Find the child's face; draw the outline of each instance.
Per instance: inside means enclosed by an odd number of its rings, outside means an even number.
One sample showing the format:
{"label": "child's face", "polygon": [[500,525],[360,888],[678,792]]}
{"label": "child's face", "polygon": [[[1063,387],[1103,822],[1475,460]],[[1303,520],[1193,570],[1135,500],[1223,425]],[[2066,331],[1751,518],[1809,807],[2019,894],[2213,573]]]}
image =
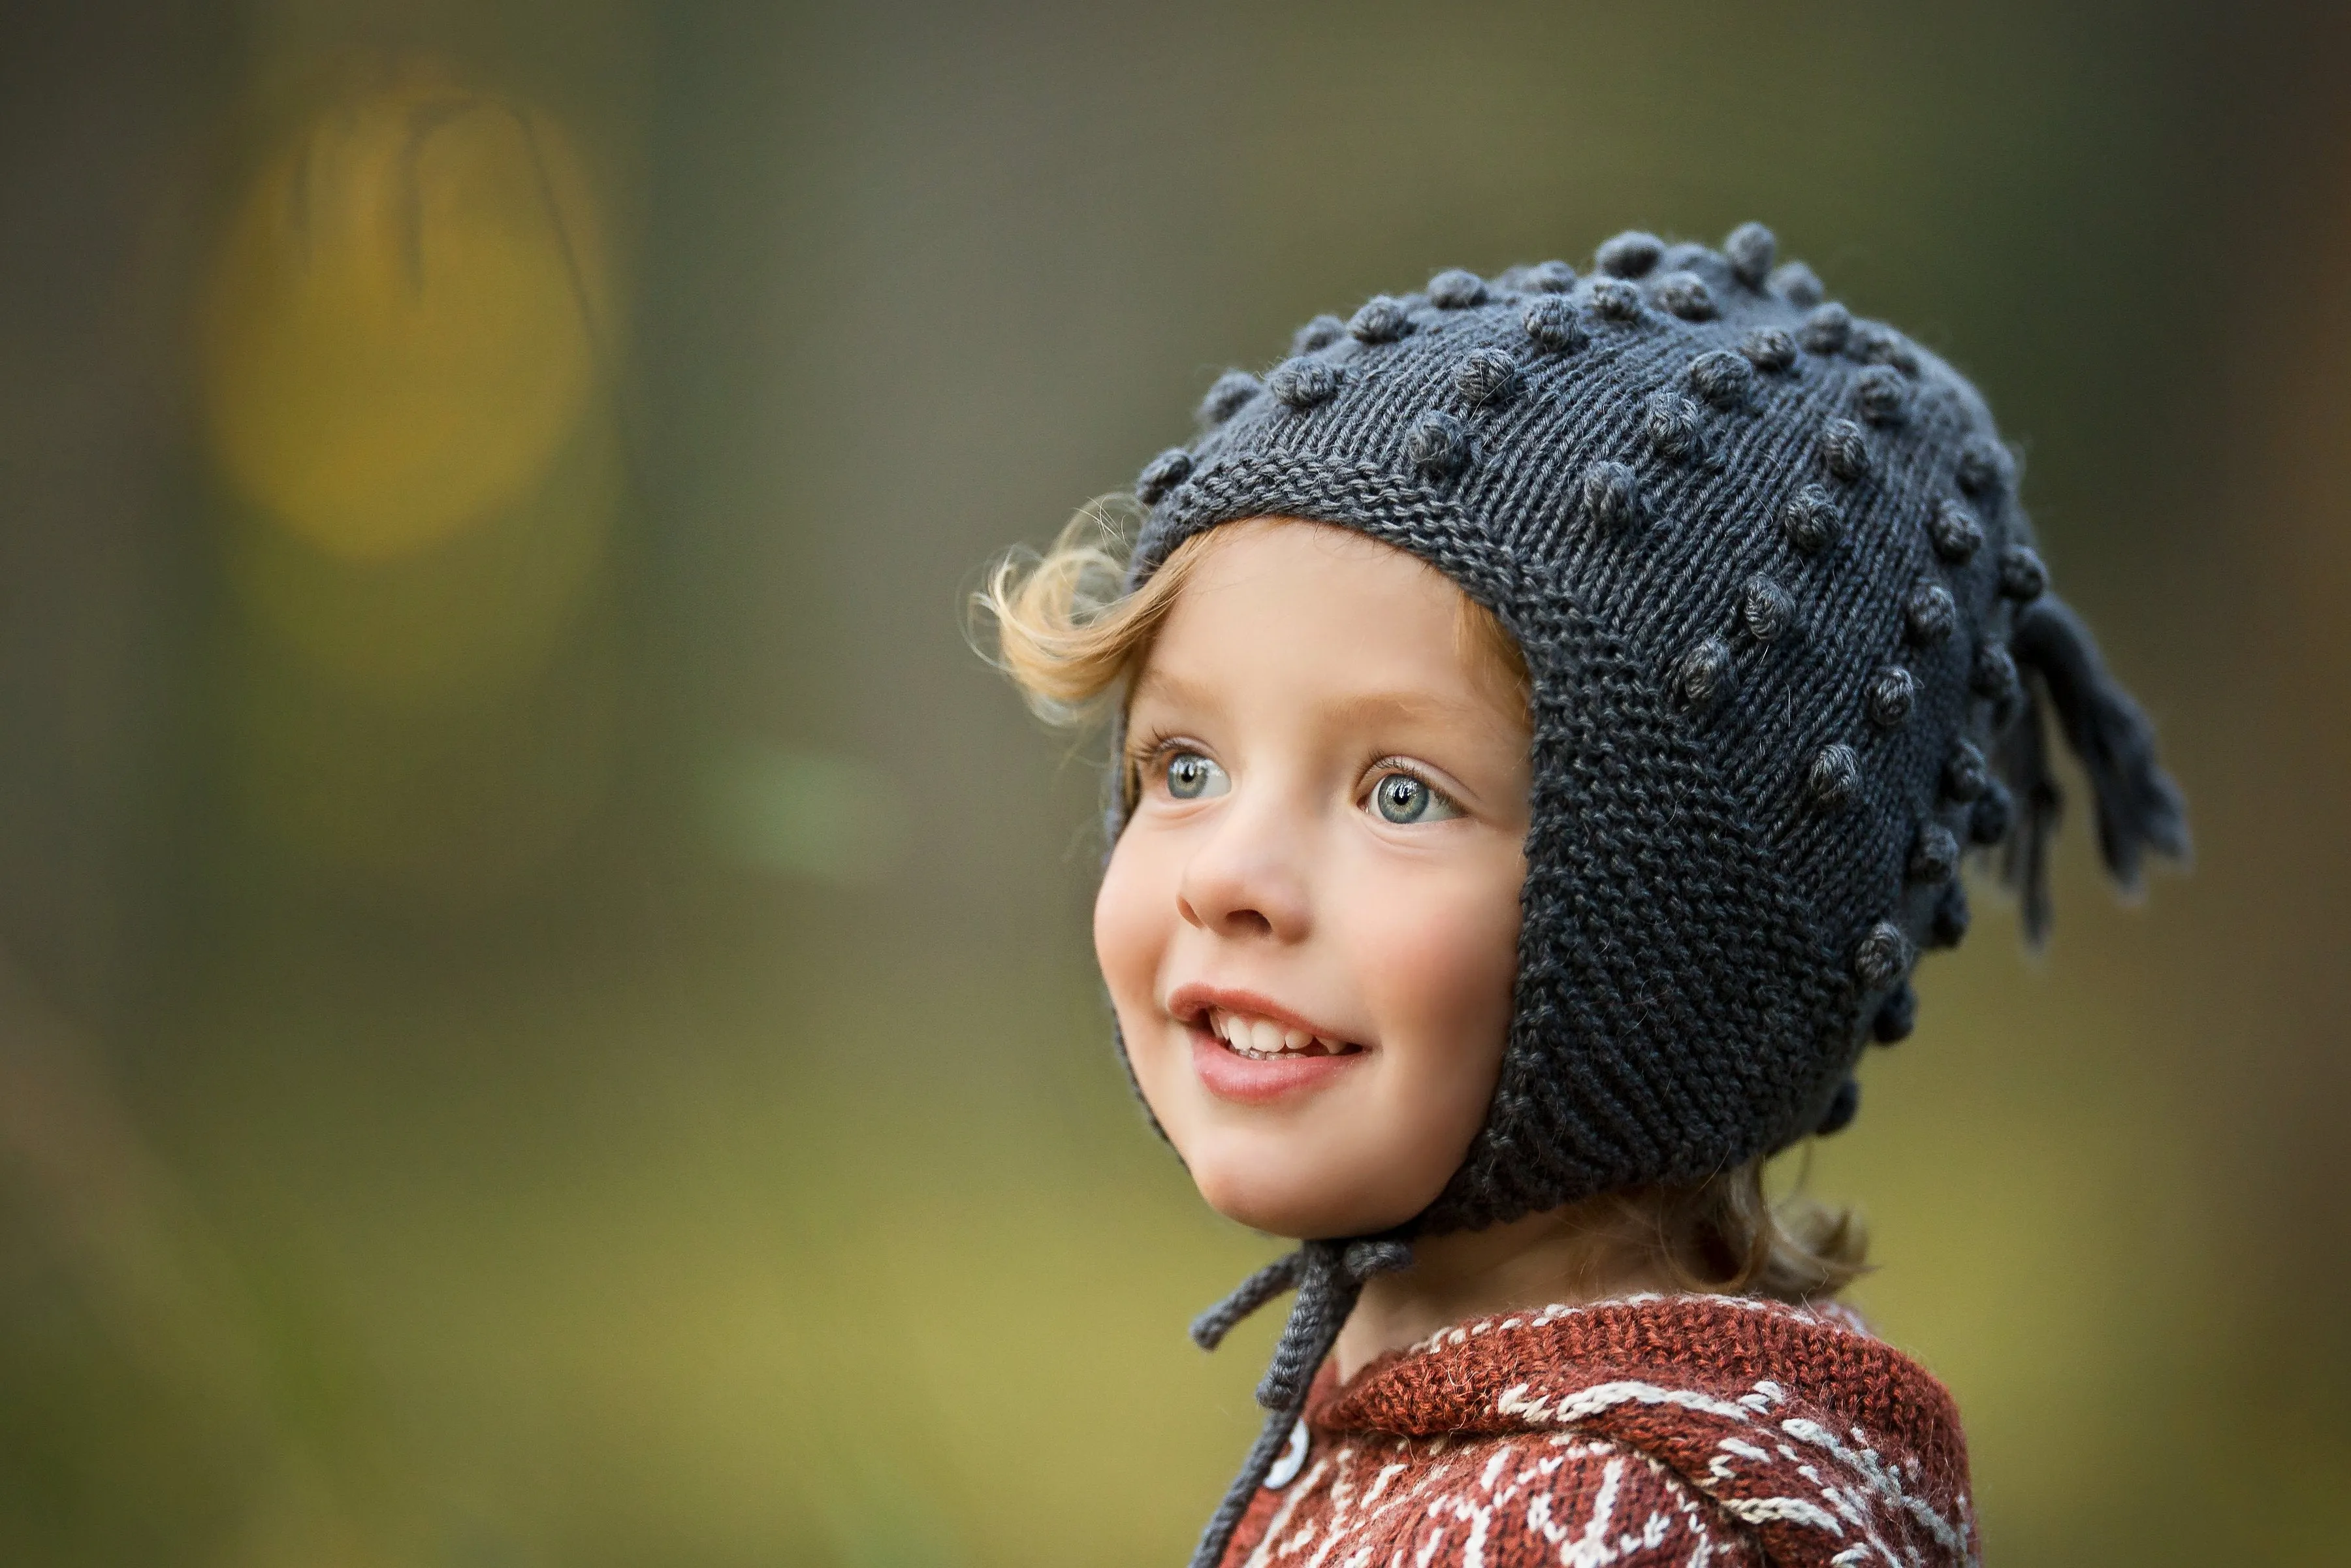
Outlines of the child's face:
{"label": "child's face", "polygon": [[1211,1206],[1250,1227],[1299,1239],[1371,1233],[1410,1218],[1438,1195],[1487,1114],[1511,1012],[1530,786],[1525,706],[1509,673],[1462,632],[1462,596],[1445,577],[1401,551],[1325,525],[1253,520],[1225,526],[1172,606],[1132,693],[1127,757],[1141,790],[1109,863],[1094,911],[1096,949],[1136,1076],[1151,1107]]}

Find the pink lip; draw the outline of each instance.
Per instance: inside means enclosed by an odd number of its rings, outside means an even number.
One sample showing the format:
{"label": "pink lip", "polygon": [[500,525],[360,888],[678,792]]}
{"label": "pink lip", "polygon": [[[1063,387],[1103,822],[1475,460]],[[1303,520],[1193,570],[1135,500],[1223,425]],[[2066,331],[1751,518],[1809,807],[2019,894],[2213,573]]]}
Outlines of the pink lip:
{"label": "pink lip", "polygon": [[1344,1034],[1325,1028],[1255,993],[1188,984],[1172,991],[1165,1005],[1169,1015],[1182,1023],[1190,1040],[1194,1069],[1203,1086],[1219,1099],[1244,1104],[1267,1104],[1323,1087],[1366,1059],[1371,1052],[1362,1048],[1342,1054],[1262,1061],[1238,1055],[1205,1027],[1207,1014],[1213,1009],[1261,1018],[1329,1040],[1345,1040]]}

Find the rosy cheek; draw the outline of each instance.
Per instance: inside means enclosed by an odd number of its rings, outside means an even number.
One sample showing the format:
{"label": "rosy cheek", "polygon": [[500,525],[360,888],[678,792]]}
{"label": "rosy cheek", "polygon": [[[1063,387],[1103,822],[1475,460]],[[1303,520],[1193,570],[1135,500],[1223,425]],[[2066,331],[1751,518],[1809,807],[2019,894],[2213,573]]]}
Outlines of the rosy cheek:
{"label": "rosy cheek", "polygon": [[1114,848],[1097,894],[1092,922],[1097,962],[1131,1047],[1151,1043],[1146,1023],[1156,1017],[1155,988],[1158,971],[1170,933],[1173,901],[1147,848],[1131,829]]}

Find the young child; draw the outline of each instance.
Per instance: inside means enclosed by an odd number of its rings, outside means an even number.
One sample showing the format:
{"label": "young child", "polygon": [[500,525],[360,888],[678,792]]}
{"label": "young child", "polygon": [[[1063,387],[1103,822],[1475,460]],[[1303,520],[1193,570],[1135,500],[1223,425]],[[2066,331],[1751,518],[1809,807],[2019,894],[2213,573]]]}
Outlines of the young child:
{"label": "young child", "polygon": [[2138,709],[2109,679],[2081,622],[2046,591],[2007,454],[1970,384],[1893,329],[1854,318],[1753,224],[1716,250],[1627,233],[1601,246],[1588,277],[1555,261],[1484,279],[1463,270],[1307,325],[1270,373],[1225,375],[1203,403],[1201,438],[1149,464],[1135,489],[1147,516],[1126,559],[1079,528],[1039,562],[1000,569],[986,594],[1006,668],[1044,712],[1113,717],[1118,773],[1094,936],[1125,1061],[1156,1125],[1222,1214],[1301,1243],[1194,1325],[1204,1347],[1282,1291],[1297,1296],[1259,1396],[1272,1416],[1193,1557],[1193,1564],[1959,1564],[1978,1561],[1963,1437],[1944,1388],[1828,1300],[1859,1270],[1861,1237],[1845,1219],[1763,1197],[1764,1159],[1854,1117],[1857,1057],[1911,1030],[1915,957],[1964,934],[1963,849],[1999,844],[2031,938],[2046,930],[2044,847],[2059,810],[2042,732],[2047,710],[2087,770],[2105,864],[2128,884],[2146,849],[2185,854],[2184,815]]}

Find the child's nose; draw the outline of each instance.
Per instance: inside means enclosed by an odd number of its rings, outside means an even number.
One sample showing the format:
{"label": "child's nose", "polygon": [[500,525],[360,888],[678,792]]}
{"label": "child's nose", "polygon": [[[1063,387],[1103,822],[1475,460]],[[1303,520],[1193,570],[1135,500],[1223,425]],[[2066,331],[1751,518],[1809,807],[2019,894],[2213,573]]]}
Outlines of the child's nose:
{"label": "child's nose", "polygon": [[1186,862],[1177,890],[1179,912],[1187,923],[1216,935],[1237,939],[1264,938],[1291,943],[1304,938],[1311,926],[1311,904],[1302,860],[1301,834],[1269,813],[1234,811]]}

